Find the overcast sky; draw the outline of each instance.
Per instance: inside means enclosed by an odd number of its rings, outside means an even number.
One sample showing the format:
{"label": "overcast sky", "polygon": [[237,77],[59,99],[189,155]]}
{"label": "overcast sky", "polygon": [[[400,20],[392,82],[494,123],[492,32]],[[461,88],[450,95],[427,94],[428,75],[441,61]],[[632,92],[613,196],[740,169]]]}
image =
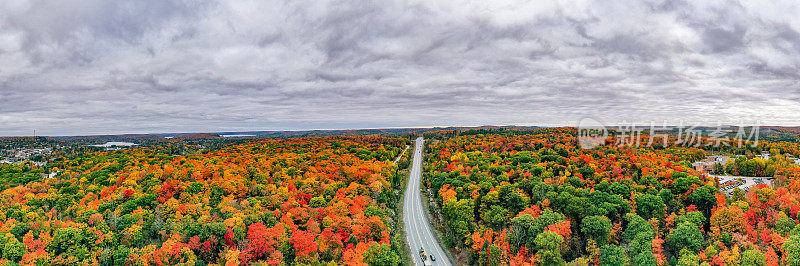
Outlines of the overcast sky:
{"label": "overcast sky", "polygon": [[605,121],[695,120],[712,121],[763,120],[762,124],[800,126],[800,1],[470,1],[264,1],[72,0],[42,1],[4,0],[0,8],[0,135],[30,135],[35,128],[40,135],[63,135],[329,128],[361,128],[448,125],[575,125],[581,118],[590,117]]}

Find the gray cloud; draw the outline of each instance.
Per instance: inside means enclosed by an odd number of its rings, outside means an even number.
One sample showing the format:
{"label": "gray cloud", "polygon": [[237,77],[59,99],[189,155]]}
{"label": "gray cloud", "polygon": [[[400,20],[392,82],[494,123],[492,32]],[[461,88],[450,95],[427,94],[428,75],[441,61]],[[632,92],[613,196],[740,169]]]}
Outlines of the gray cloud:
{"label": "gray cloud", "polygon": [[27,135],[34,129],[48,135],[239,130],[505,124],[572,125],[587,115],[607,121],[694,120],[715,121],[762,120],[765,124],[800,125],[800,96],[800,5],[793,1],[620,1],[612,2],[544,1],[333,1],[117,1],[81,0],[45,1],[9,0],[0,10],[0,135]]}

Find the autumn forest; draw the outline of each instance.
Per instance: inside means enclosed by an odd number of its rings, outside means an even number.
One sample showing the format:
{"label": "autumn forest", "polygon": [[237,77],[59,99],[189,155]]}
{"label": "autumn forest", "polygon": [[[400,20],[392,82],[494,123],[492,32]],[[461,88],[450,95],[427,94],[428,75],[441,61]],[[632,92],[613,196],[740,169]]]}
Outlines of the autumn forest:
{"label": "autumn forest", "polygon": [[[683,145],[640,147],[613,145],[615,138],[590,150],[578,146],[575,128],[541,128],[537,129],[454,130],[429,131],[423,134],[300,137],[222,142],[204,147],[183,140],[110,151],[77,148],[53,154],[52,162],[43,166],[26,162],[0,165],[0,264],[9,265],[415,265],[410,258],[419,255],[408,247],[402,226],[402,192],[406,189],[422,189],[431,222],[451,258],[437,258],[459,265],[800,265],[800,166],[791,159],[800,154],[800,146],[791,132],[740,147],[713,147],[707,138],[695,147]],[[713,154],[740,155],[719,170],[729,175],[773,178],[773,182],[725,192],[719,178],[691,165]],[[415,137],[425,137],[421,188],[405,188]],[[765,152],[772,155],[768,158],[757,157]]]}
{"label": "autumn forest", "polygon": [[0,208],[0,239],[3,262],[8,264],[39,265],[68,265],[91,264],[114,265],[197,265],[214,264],[235,265],[259,262],[278,265],[307,264],[398,264],[400,259],[390,239],[395,229],[393,184],[397,182],[396,165],[391,162],[400,155],[408,140],[400,138],[368,137],[324,137],[256,141],[229,147],[211,153],[186,156],[169,156],[152,149],[139,149],[111,152],[97,152],[62,162],[48,170],[57,171],[57,177],[44,179],[39,174],[43,169],[21,165],[3,165],[0,176],[7,187],[3,190]]}

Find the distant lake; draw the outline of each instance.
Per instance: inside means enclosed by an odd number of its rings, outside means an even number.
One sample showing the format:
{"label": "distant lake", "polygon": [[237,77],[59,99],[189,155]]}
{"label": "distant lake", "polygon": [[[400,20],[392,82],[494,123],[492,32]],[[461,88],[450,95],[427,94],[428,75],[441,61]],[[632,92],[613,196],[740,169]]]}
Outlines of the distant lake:
{"label": "distant lake", "polygon": [[258,135],[246,134],[232,134],[230,135],[220,135],[220,136],[225,138],[238,137],[253,137]]}
{"label": "distant lake", "polygon": [[107,148],[110,147],[119,146],[128,147],[137,145],[137,144],[129,142],[106,142],[105,144],[97,145],[88,145],[90,146],[99,147],[103,147]]}

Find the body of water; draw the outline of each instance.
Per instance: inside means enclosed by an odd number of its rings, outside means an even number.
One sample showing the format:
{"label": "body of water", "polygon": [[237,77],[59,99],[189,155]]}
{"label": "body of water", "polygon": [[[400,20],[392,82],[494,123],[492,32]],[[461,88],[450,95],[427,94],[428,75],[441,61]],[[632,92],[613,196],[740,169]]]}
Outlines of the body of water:
{"label": "body of water", "polygon": [[105,148],[117,146],[122,147],[128,147],[137,145],[139,145],[134,143],[128,142],[106,142],[105,144],[95,145],[91,145],[89,146],[100,147],[105,147]]}

